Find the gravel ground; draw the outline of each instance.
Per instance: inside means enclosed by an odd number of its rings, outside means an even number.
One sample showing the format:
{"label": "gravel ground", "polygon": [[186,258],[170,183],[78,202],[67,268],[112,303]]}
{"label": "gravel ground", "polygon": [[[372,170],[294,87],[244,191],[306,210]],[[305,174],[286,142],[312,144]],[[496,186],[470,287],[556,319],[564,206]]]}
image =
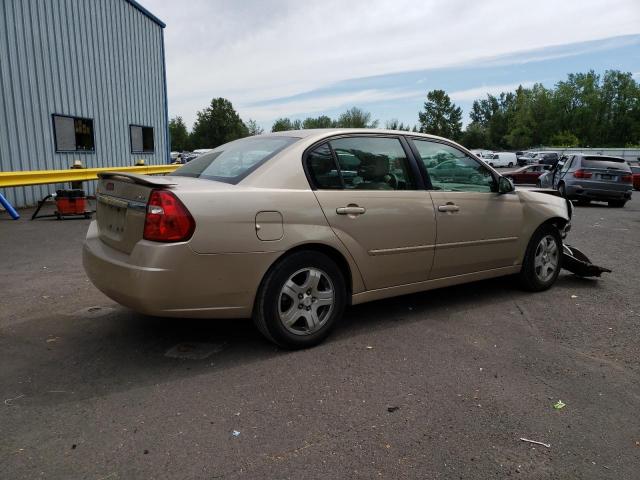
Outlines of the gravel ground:
{"label": "gravel ground", "polygon": [[[89,283],[81,267],[80,250],[88,221],[11,221],[0,215],[0,479],[5,479],[324,478],[483,478],[638,479],[640,470],[640,342],[640,208],[636,199],[621,210],[603,206],[577,207],[568,242],[584,250],[594,262],[614,269],[600,281],[585,280],[563,273],[552,290],[534,295],[519,291],[511,278],[498,279],[350,307],[340,327],[325,344],[307,351],[283,352],[262,340],[249,321],[211,321],[149,318],[135,314],[107,299]],[[550,444],[550,448],[521,441],[521,437]],[[552,407],[560,398],[567,405],[558,411]]]}

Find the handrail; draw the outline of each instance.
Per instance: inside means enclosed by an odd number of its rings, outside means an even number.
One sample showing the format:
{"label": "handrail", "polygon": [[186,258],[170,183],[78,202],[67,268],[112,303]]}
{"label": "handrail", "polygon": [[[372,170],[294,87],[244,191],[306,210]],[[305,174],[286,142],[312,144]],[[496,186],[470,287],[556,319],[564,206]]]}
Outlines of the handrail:
{"label": "handrail", "polygon": [[120,172],[126,172],[149,175],[156,174],[164,174],[171,173],[177,169],[180,165],[158,165],[119,167],[79,168],[60,170],[44,170],[26,171],[0,172],[0,188],[45,184],[61,183],[92,180],[98,179],[98,173],[111,171]]}

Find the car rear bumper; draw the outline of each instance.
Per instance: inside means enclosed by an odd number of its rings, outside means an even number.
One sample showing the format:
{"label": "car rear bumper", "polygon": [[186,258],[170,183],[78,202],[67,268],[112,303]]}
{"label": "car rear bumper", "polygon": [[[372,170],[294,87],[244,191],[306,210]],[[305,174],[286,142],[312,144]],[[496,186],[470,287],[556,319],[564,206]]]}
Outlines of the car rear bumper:
{"label": "car rear bumper", "polygon": [[604,201],[611,200],[627,200],[631,199],[632,191],[631,189],[614,189],[596,188],[589,186],[566,186],[566,192],[568,197],[574,199],[579,199],[600,200]]}
{"label": "car rear bumper", "polygon": [[83,249],[83,264],[88,277],[97,288],[113,300],[140,313],[157,316],[199,318],[246,318],[251,316],[255,295],[264,274],[275,259],[279,256],[278,252],[225,254],[197,254],[185,243],[168,244],[140,241],[129,254],[118,251],[100,241],[95,222],[91,223]]}

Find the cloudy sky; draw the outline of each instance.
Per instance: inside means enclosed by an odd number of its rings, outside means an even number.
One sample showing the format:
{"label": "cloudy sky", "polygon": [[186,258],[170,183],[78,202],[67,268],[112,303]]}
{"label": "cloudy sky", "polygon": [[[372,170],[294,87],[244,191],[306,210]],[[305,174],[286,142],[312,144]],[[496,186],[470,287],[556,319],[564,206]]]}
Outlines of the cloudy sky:
{"label": "cloudy sky", "polygon": [[372,112],[383,123],[392,118],[414,125],[428,89],[442,88],[467,112],[474,98],[539,82],[551,86],[571,72],[614,68],[633,72],[640,80],[640,0],[380,0],[184,0],[140,0],[143,5],[167,24],[165,35],[170,116],[181,115],[190,128],[198,111],[214,97],[228,97],[245,121],[252,117],[268,129],[276,117],[302,118],[324,114],[334,116],[354,105]]}

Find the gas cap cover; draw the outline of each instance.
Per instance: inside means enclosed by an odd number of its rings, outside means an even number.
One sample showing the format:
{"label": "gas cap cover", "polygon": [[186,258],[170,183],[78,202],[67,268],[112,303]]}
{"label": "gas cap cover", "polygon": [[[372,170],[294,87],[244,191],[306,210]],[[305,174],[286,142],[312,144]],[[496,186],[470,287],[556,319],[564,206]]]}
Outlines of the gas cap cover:
{"label": "gas cap cover", "polygon": [[256,214],[255,221],[255,226],[257,237],[263,241],[276,241],[281,239],[284,235],[283,226],[283,218],[281,213],[277,211],[261,211]]}

